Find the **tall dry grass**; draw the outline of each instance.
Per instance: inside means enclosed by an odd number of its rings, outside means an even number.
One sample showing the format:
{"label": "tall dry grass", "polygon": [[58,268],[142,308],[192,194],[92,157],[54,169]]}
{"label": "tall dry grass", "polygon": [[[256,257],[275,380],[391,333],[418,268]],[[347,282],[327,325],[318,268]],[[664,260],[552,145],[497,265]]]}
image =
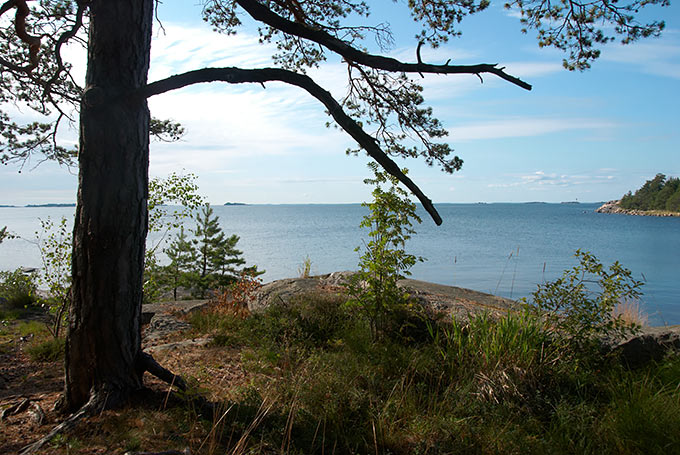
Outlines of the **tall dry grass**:
{"label": "tall dry grass", "polygon": [[612,310],[612,318],[619,318],[628,325],[642,327],[648,325],[648,315],[642,308],[639,300],[626,299],[619,302]]}

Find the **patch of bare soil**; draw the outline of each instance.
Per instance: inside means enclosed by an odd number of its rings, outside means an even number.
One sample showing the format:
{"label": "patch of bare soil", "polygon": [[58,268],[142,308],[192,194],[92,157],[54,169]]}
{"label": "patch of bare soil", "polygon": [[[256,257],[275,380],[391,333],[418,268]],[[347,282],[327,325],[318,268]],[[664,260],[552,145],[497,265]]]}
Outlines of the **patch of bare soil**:
{"label": "patch of bare soil", "polygon": [[[54,413],[52,409],[63,387],[63,362],[50,362],[46,363],[34,362],[29,359],[24,350],[29,342],[18,339],[5,345],[5,349],[0,354],[0,413],[3,417],[0,423],[0,454],[11,454],[16,453],[28,443],[40,436],[48,433],[54,425],[58,418]],[[26,402],[23,409],[17,409],[18,412],[10,412],[13,408],[17,408]],[[36,417],[39,412],[37,406],[44,414],[44,418]]]}

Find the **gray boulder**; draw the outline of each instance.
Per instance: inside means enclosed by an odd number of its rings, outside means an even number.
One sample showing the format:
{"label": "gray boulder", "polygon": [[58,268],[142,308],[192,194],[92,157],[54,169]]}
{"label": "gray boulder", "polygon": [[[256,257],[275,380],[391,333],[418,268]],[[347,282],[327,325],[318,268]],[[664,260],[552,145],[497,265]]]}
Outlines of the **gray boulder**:
{"label": "gray boulder", "polygon": [[680,326],[672,326],[668,327],[645,328],[642,333],[628,338],[617,343],[610,343],[608,349],[630,368],[638,368],[643,366],[652,361],[656,361],[660,360],[670,352],[680,352]]}

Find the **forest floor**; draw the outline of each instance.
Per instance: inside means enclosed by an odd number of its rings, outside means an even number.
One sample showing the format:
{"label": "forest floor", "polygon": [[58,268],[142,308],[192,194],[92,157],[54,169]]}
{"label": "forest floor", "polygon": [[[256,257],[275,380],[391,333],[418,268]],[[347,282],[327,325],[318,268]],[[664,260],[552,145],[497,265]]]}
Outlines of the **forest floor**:
{"label": "forest floor", "polygon": [[[63,389],[64,368],[62,359],[52,361],[48,359],[34,360],[28,351],[52,337],[41,324],[41,316],[34,312],[18,312],[15,317],[4,321],[0,327],[0,412],[21,406],[16,412],[6,412],[0,423],[0,454],[17,454],[21,448],[47,434],[63,417],[54,412],[53,408]],[[239,387],[248,378],[241,367],[238,350],[207,347],[208,338],[192,338],[182,310],[203,304],[207,301],[193,301],[154,305],[155,319],[143,328],[143,348],[170,371],[201,383],[201,392],[209,399],[228,397],[230,389]],[[145,375],[145,391],[132,398],[133,414],[130,410],[107,411],[76,430],[77,435],[57,438],[52,446],[44,449],[41,453],[50,454],[76,453],[83,454],[105,454],[124,453],[144,444],[145,452],[155,447],[158,451],[167,450],[167,436],[151,427],[157,424],[161,426],[170,419],[165,410],[184,406],[170,395],[170,386],[156,378]],[[91,429],[101,427],[96,432]]]}

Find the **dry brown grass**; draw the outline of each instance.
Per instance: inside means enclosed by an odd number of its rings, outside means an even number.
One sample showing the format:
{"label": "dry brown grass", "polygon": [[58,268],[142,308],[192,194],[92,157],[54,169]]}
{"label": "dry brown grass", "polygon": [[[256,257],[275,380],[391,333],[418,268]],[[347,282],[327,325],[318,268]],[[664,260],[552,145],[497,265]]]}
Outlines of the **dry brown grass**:
{"label": "dry brown grass", "polygon": [[615,318],[621,318],[627,325],[644,326],[648,326],[648,315],[641,307],[639,300],[623,300],[616,305],[612,311],[612,316]]}

